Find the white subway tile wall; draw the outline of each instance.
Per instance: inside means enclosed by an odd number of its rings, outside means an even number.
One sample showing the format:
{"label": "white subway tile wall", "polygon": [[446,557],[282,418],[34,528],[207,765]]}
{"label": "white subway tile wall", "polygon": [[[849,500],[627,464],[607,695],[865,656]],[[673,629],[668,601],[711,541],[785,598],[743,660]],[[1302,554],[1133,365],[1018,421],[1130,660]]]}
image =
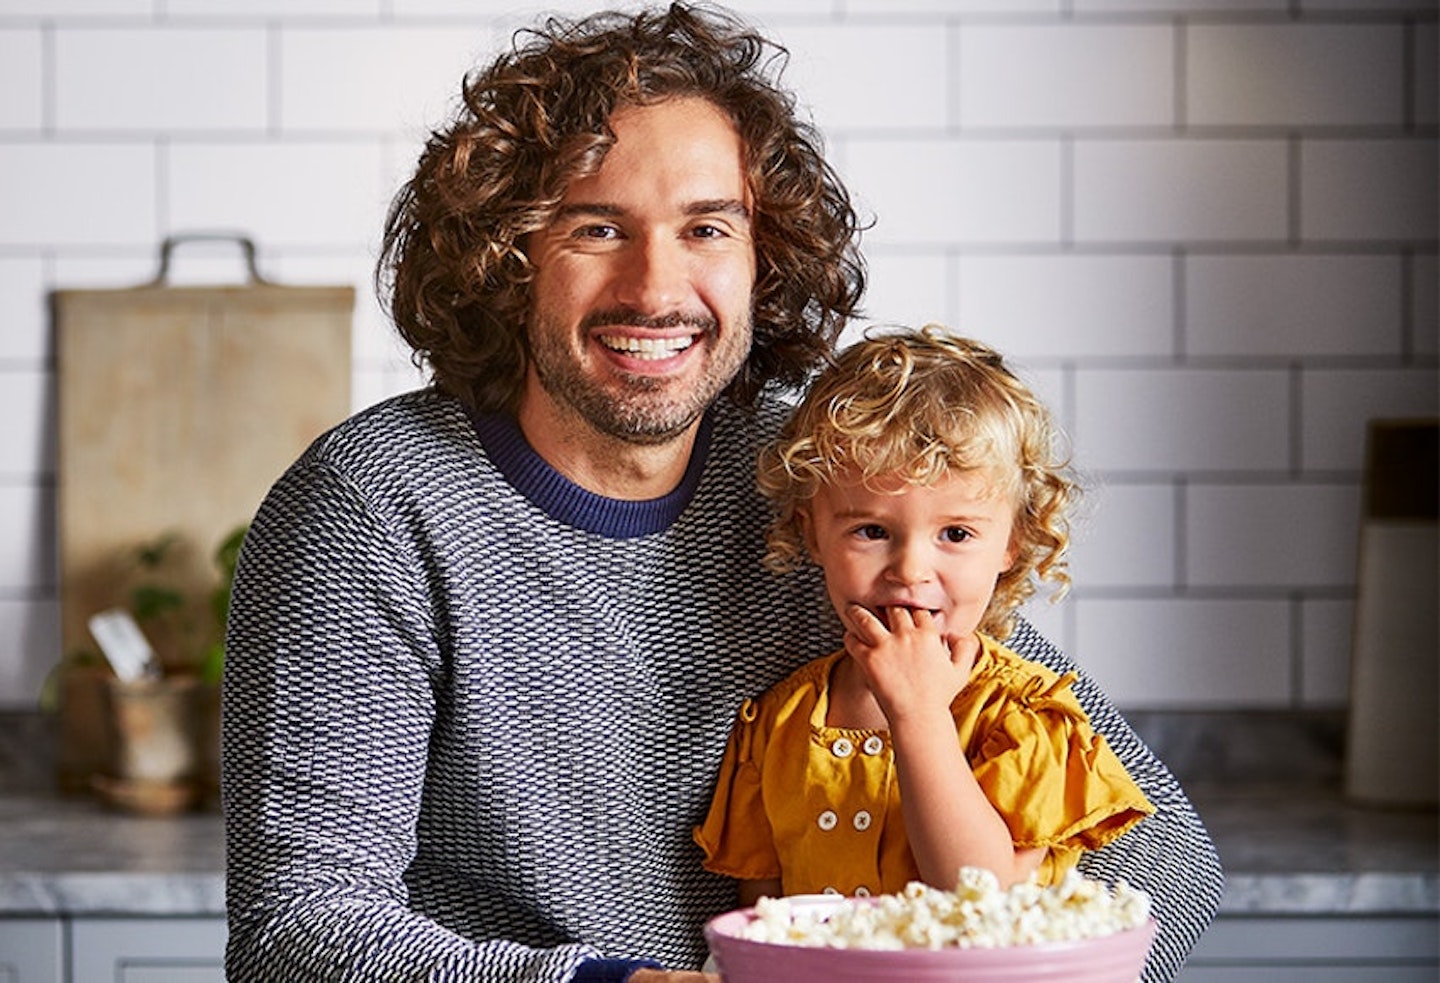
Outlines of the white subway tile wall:
{"label": "white subway tile wall", "polygon": [[[794,49],[789,75],[872,226],[864,241],[871,268],[867,321],[946,324],[1009,352],[1064,422],[1090,489],[1077,527],[1073,591],[1060,605],[1032,604],[1035,624],[1073,652],[1126,708],[1336,708],[1346,703],[1366,420],[1440,412],[1437,246],[1437,8],[1426,0],[746,0],[733,5]],[[426,134],[454,102],[460,74],[542,10],[586,12],[594,3],[426,0],[0,0],[0,480],[0,709],[32,707],[59,649],[55,516],[55,367],[47,296],[55,289],[130,285],[154,276],[158,242],[170,233],[235,229],[255,237],[262,273],[281,282],[353,284],[358,291],[352,376],[356,409],[422,382],[379,308],[370,282],[384,211]],[[243,279],[235,250],[201,244],[175,258],[173,282]]]}
{"label": "white subway tile wall", "polygon": [[1434,139],[1420,140],[1400,137],[1379,139],[1319,139],[1301,143],[1299,186],[1300,237],[1319,243],[1330,241],[1421,241],[1434,235],[1437,200],[1437,148]]}
{"label": "white subway tile wall", "polygon": [[1058,141],[975,139],[938,133],[932,138],[890,138],[868,132],[847,142],[839,169],[857,195],[859,205],[875,220],[867,241],[881,247],[921,245],[931,247],[995,244],[1057,243],[1062,233],[1063,148]]}
{"label": "white subway tile wall", "polygon": [[1407,352],[1434,357],[1440,352],[1440,275],[1440,262],[1433,253],[1410,256],[1405,268],[1408,284],[1409,315],[1405,343]]}
{"label": "white subway tile wall", "polygon": [[1167,709],[1206,707],[1265,709],[1293,706],[1298,676],[1294,655],[1296,627],[1289,600],[1263,596],[1216,596],[1208,594],[1142,595],[1138,597],[1098,597],[1075,605],[1074,630],[1086,666],[1120,705]]}
{"label": "white subway tile wall", "polygon": [[53,30],[53,129],[56,134],[89,133],[137,135],[149,133],[185,134],[194,133],[256,134],[264,131],[267,119],[267,31],[262,24],[244,27],[177,28],[165,25],[62,29]]}
{"label": "white subway tile wall", "polygon": [[[1373,418],[1434,417],[1436,401],[1436,378],[1434,370],[1425,368],[1393,368],[1381,367],[1332,368],[1319,367],[1301,374],[1299,423],[1301,427],[1299,470],[1310,473],[1345,472],[1364,459],[1365,421]],[[1429,357],[1419,361],[1434,361],[1433,348]]]}
{"label": "white subway tile wall", "polygon": [[1088,127],[1167,127],[1173,119],[1176,83],[1174,31],[1165,23],[1120,24],[1065,21],[1051,24],[977,25],[958,33],[958,123],[965,129],[1010,131],[1032,127],[1052,134],[1057,129]]}
{"label": "white subway tile wall", "polygon": [[1299,632],[1299,679],[1297,685],[1300,704],[1310,706],[1344,706],[1349,691],[1351,631],[1353,620],[1353,604],[1347,599],[1328,599],[1317,596],[1299,603],[1301,626]]}
{"label": "white subway tile wall", "polygon": [[[1247,256],[1198,254],[1190,260],[1185,307],[1187,353],[1196,356],[1283,357],[1302,350],[1310,356],[1386,356],[1398,350],[1402,338],[1403,264],[1399,257],[1344,254]],[[1368,325],[1363,333],[1354,329],[1357,324]]]}
{"label": "white subway tile wall", "polygon": [[7,98],[0,102],[0,126],[6,130],[31,131],[40,129],[43,112],[41,90],[43,34],[38,28],[0,31],[0,91],[7,92]]}
{"label": "white subway tile wall", "polygon": [[[279,42],[279,124],[286,131],[385,133],[400,128],[423,136],[451,107],[451,94],[457,79],[480,59],[493,53],[499,34],[483,30],[458,30],[447,27],[401,27],[372,23],[348,28],[328,28],[322,25],[281,32]],[[415,92],[432,94],[429,100],[415,98]],[[396,76],[408,79],[407,85],[395,85]]]}
{"label": "white subway tile wall", "polygon": [[958,326],[1005,325],[1005,335],[993,342],[1015,359],[1045,359],[1060,350],[1075,358],[1169,356],[1173,351],[1176,263],[1169,257],[1161,255],[1125,255],[1070,252],[1045,255],[966,255],[959,260]]}
{"label": "white subway tile wall", "polygon": [[65,250],[123,249],[155,237],[159,207],[157,159],[162,151],[151,142],[123,142],[79,137],[73,141],[57,137],[20,134],[13,140],[0,135],[0,160],[3,164],[4,181],[0,181],[0,248],[5,256],[53,256]]}
{"label": "white subway tile wall", "polygon": [[1353,582],[1357,548],[1353,535],[1320,535],[1315,531],[1349,529],[1361,506],[1356,488],[1348,484],[1307,484],[1294,488],[1263,483],[1254,485],[1200,484],[1188,490],[1180,533],[1185,549],[1180,573],[1183,584],[1201,591],[1247,589],[1285,592],[1344,587]]}
{"label": "white subway tile wall", "polygon": [[1080,461],[1090,468],[1153,480],[1163,472],[1186,477],[1276,472],[1287,478],[1290,428],[1290,373],[1278,367],[1135,366],[1080,368],[1076,374],[1076,413],[1072,430]]}
{"label": "white subway tile wall", "polygon": [[1250,23],[1217,25],[1198,23],[1186,29],[1186,122],[1194,127],[1235,126],[1289,129],[1297,127],[1404,125],[1404,62],[1395,55],[1403,50],[1405,25],[1394,21],[1377,24],[1314,22]]}
{"label": "white subway tile wall", "polygon": [[1288,232],[1289,146],[1281,136],[1251,138],[1209,137],[1194,133],[1165,139],[1076,136],[1073,148],[1073,246],[1166,247],[1182,250],[1211,244],[1284,243]]}

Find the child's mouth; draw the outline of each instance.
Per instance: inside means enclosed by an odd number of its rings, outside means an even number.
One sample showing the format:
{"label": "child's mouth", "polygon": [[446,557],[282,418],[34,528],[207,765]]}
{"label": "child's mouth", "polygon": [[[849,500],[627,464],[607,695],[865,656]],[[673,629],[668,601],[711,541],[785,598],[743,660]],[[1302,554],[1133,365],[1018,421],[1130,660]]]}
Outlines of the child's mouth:
{"label": "child's mouth", "polygon": [[910,612],[912,616],[921,611],[927,611],[933,619],[938,619],[942,612],[938,609],[932,609],[909,605],[882,605],[875,610],[882,621],[888,625],[891,623],[891,612]]}

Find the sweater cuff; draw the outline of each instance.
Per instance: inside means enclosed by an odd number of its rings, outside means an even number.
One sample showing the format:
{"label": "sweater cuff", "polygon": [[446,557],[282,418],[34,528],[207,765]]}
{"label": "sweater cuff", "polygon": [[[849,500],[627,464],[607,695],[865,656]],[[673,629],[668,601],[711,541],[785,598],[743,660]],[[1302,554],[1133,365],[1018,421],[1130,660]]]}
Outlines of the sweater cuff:
{"label": "sweater cuff", "polygon": [[634,971],[641,968],[664,969],[664,965],[656,961],[648,959],[590,959],[580,964],[573,977],[573,983],[624,983]]}

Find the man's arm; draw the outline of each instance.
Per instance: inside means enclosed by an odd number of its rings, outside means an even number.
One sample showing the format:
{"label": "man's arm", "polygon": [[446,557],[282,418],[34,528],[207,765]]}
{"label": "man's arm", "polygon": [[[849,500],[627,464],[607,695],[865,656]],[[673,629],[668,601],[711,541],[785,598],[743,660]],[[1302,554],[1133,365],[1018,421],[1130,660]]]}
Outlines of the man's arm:
{"label": "man's arm", "polygon": [[404,876],[416,852],[417,825],[440,683],[438,646],[422,575],[346,481],[312,461],[287,473],[262,507],[244,544],[231,608],[224,686],[223,736],[229,937],[226,974],[233,980],[430,980],[561,981],[597,952],[579,944],[539,950],[499,939],[477,944],[411,909]]}
{"label": "man's arm", "polygon": [[1106,695],[1068,658],[1024,620],[1017,620],[1016,628],[1005,644],[1022,656],[1059,672],[1076,671],[1080,677],[1073,690],[1097,732],[1103,735],[1157,811],[1107,847],[1083,854],[1079,865],[1085,874],[1110,883],[1122,880],[1149,893],[1159,930],[1142,975],[1143,983],[1164,983],[1177,977],[1183,963],[1216,912],[1223,889],[1223,872],[1211,838],[1177,780],[1127,723]]}

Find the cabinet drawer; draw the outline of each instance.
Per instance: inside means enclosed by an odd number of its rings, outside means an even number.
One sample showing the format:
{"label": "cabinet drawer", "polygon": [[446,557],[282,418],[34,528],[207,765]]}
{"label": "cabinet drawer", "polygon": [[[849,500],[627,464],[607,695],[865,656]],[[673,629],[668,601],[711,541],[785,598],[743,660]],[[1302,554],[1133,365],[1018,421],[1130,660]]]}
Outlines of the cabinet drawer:
{"label": "cabinet drawer", "polygon": [[1187,983],[1434,983],[1440,973],[1440,918],[1431,915],[1383,917],[1250,917],[1222,916],[1215,921],[1194,949],[1180,980]]}
{"label": "cabinet drawer", "polygon": [[62,923],[57,919],[0,918],[0,983],[57,983],[61,980],[64,940]]}
{"label": "cabinet drawer", "polygon": [[1360,962],[1375,960],[1440,960],[1440,920],[1435,916],[1384,917],[1270,917],[1244,918],[1222,916],[1216,919],[1192,952],[1191,963],[1201,963],[1210,959],[1232,960],[1237,957],[1326,965],[1338,960]]}
{"label": "cabinet drawer", "polygon": [[1218,966],[1187,966],[1178,979],[1182,983],[1436,983],[1437,973],[1435,966],[1327,966],[1285,966],[1267,964],[1262,966],[1248,965]]}
{"label": "cabinet drawer", "polygon": [[224,952],[227,933],[224,918],[95,918],[75,919],[71,924],[72,979],[76,981],[112,980],[118,983],[224,983]]}

